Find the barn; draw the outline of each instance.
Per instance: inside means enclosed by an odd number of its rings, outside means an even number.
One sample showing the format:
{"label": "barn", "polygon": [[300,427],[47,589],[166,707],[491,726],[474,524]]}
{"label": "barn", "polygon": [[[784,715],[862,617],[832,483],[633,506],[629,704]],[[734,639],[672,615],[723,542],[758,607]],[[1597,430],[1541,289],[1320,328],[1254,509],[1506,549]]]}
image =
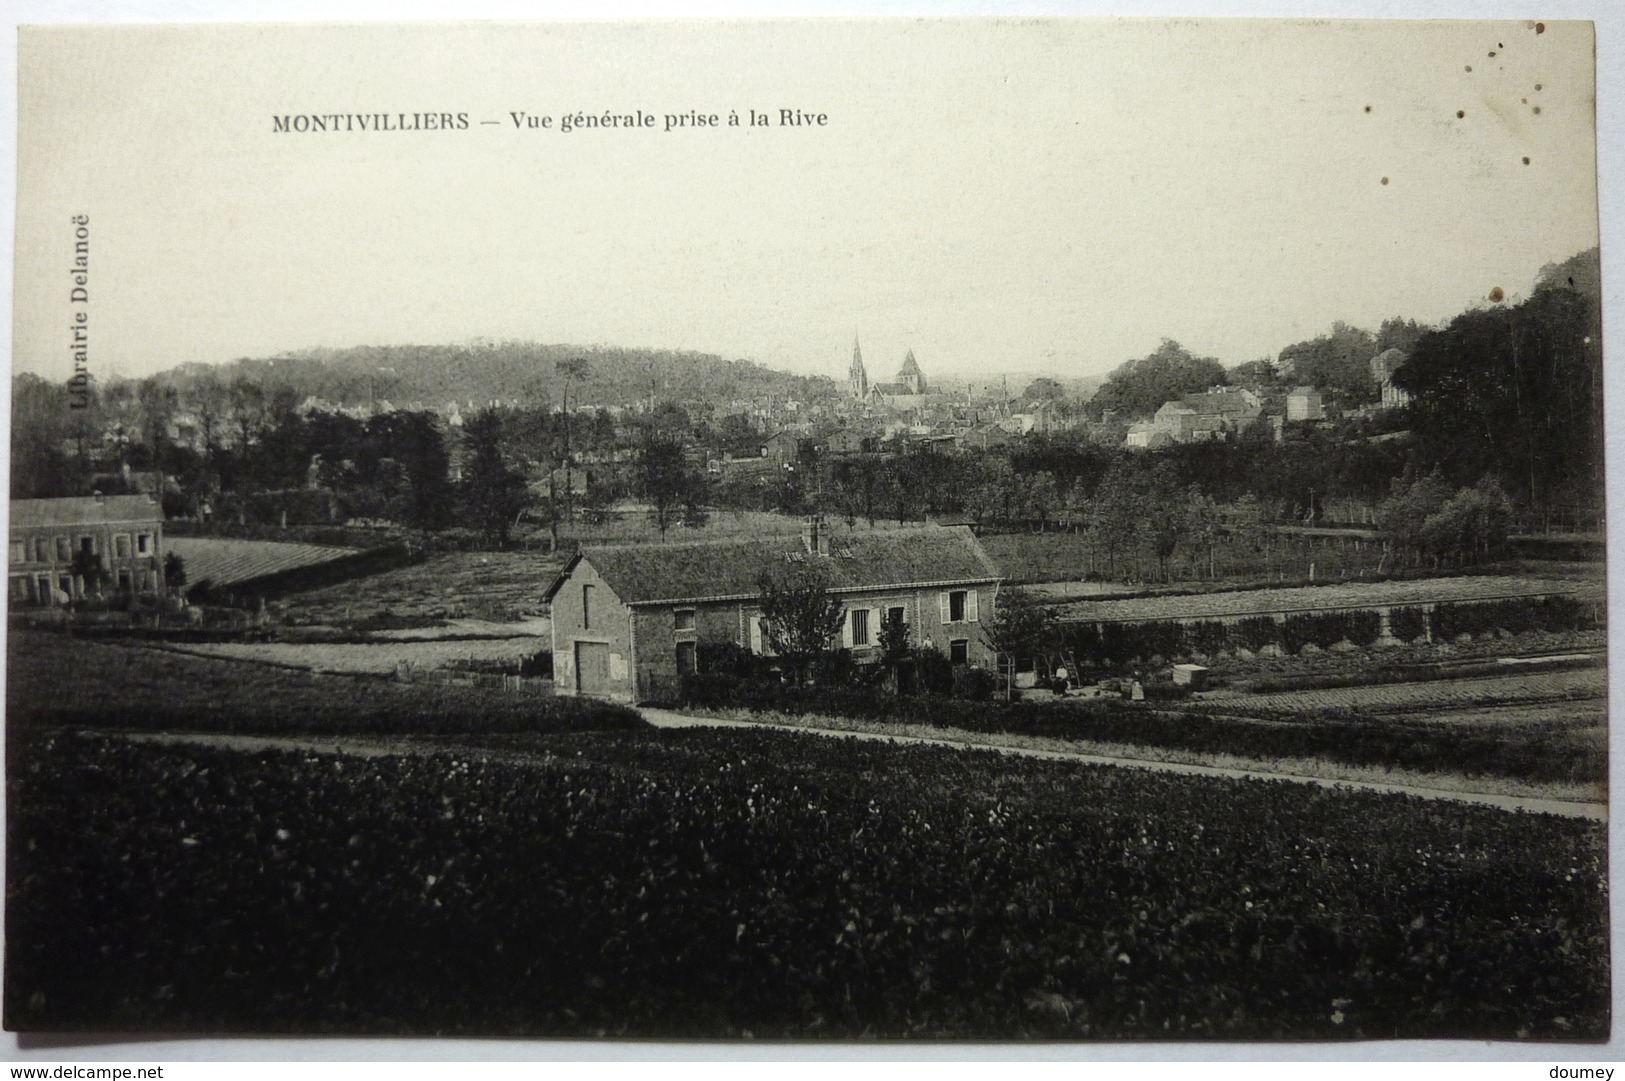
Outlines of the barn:
{"label": "barn", "polygon": [[881,531],[833,531],[814,515],[800,533],[675,544],[585,547],[565,565],[544,596],[551,605],[555,676],[558,692],[635,702],[671,696],[685,673],[699,669],[702,645],[727,643],[765,654],[759,584],[763,577],[810,564],[817,565],[844,607],[839,646],[850,649],[859,662],[876,659],[881,625],[889,618],[902,618],[915,646],[939,650],[957,664],[991,667],[994,659],[979,626],[993,611],[1001,575],[968,528],[935,526]]}

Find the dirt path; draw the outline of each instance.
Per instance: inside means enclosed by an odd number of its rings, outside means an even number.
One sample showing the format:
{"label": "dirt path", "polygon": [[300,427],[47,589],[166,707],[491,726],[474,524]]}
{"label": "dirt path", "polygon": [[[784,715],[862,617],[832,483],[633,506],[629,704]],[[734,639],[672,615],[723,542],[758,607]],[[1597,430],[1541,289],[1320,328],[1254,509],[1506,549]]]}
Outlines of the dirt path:
{"label": "dirt path", "polygon": [[993,746],[948,738],[870,733],[692,716],[659,709],[642,708],[643,717],[657,728],[734,727],[801,731],[826,736],[987,750],[1019,756],[1153,770],[1196,776],[1296,782],[1330,788],[1345,788],[1471,803],[1504,809],[1607,821],[1607,804],[1466,792],[1378,782],[1332,779],[1251,769],[1232,768],[1110,757],[1085,753]]}
{"label": "dirt path", "polygon": [[[1559,800],[1465,792],[1377,782],[1331,779],[1266,771],[1120,758],[1074,752],[993,746],[948,738],[884,734],[693,716],[646,707],[640,711],[652,726],[660,729],[709,728],[751,728],[804,732],[812,735],[990,751],[1037,759],[1069,761],[1199,776],[1296,782],[1331,789],[1344,788],[1470,803],[1510,810],[1607,821],[1608,809],[1604,803]],[[118,734],[134,742],[201,745],[251,752],[269,749],[291,749],[369,757],[408,754],[461,753],[455,744],[421,742],[399,737],[248,736],[231,734],[126,732]],[[480,748],[479,753],[497,757],[525,758],[525,754]]]}

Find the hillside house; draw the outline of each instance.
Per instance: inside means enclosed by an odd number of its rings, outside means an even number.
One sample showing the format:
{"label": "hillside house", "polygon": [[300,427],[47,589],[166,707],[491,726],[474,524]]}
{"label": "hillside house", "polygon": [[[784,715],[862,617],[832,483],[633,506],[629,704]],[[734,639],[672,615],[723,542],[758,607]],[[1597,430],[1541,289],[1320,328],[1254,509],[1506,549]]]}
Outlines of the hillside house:
{"label": "hillside house", "polygon": [[1381,406],[1386,409],[1397,408],[1408,405],[1410,401],[1410,393],[1392,384],[1392,378],[1396,371],[1404,365],[1408,359],[1407,354],[1396,348],[1391,348],[1373,357],[1370,363],[1372,377],[1379,387]]}
{"label": "hillside house", "polygon": [[[63,604],[103,591],[156,596],[164,592],[162,536],[163,512],[158,502],[146,495],[98,496],[10,501],[9,599],[12,607]],[[84,557],[75,568],[75,554],[84,553],[100,565],[104,580],[86,580]]]}
{"label": "hillside house", "polygon": [[1298,386],[1287,394],[1287,406],[1286,419],[1290,422],[1324,420],[1326,416],[1323,397],[1320,391],[1310,386]]}
{"label": "hillside house", "polygon": [[544,594],[551,606],[553,652],[557,692],[637,702],[675,694],[683,673],[699,670],[702,645],[730,644],[766,655],[759,583],[763,576],[792,572],[812,562],[820,565],[845,608],[838,645],[851,650],[859,663],[877,660],[880,627],[896,612],[908,626],[914,645],[943,652],[956,664],[991,667],[994,659],[979,627],[992,613],[1001,576],[967,527],[933,527],[875,532],[831,532],[816,515],[800,534],[672,544],[584,547],[565,567]]}

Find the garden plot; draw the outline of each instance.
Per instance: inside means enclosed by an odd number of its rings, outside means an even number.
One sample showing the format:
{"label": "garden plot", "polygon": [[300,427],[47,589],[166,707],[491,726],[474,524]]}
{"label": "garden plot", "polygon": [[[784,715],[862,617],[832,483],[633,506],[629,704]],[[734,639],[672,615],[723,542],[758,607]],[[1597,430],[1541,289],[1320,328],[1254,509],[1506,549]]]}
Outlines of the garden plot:
{"label": "garden plot", "polygon": [[458,619],[477,618],[499,622],[516,621],[543,611],[541,596],[562,565],[559,559],[530,552],[453,552],[431,557],[423,562],[285,598],[283,610],[287,623],[350,626],[371,621],[394,622],[427,627]]}
{"label": "garden plot", "polygon": [[1557,595],[1578,595],[1586,599],[1602,599],[1601,585],[1558,579],[1490,575],[1253,590],[1075,602],[1059,607],[1056,614],[1065,621],[1092,622],[1227,619],[1276,614],[1371,607],[1414,606]]}
{"label": "garden plot", "polygon": [[1599,668],[1551,672],[1539,672],[1479,678],[1265,693],[1233,693],[1218,691],[1202,695],[1201,701],[1230,711],[1279,710],[1310,712],[1337,709],[1373,712],[1462,709],[1480,704],[1538,703],[1574,699],[1601,699],[1606,691],[1606,669]]}
{"label": "garden plot", "polygon": [[222,538],[170,537],[163,542],[166,551],[182,558],[188,585],[207,583],[216,588],[232,586],[357,555],[358,549],[318,545]]}

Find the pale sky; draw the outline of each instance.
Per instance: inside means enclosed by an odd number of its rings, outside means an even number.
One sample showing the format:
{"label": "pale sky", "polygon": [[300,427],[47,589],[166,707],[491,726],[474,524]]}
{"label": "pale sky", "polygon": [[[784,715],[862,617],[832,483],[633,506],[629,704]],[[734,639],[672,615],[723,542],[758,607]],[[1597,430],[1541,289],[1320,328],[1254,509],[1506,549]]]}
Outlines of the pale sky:
{"label": "pale sky", "polygon": [[[104,378],[316,347],[506,339],[691,349],[841,378],[858,335],[872,378],[889,378],[909,348],[930,376],[991,377],[1003,370],[1096,376],[1170,338],[1230,364],[1272,354],[1341,320],[1374,329],[1387,316],[1443,321],[1499,288],[1522,295],[1540,266],[1597,243],[1592,35],[1587,24],[1317,22],[987,20],[545,26],[40,28],[21,37],[14,367],[62,379],[71,373],[69,324],[78,310],[89,314],[91,370]],[[466,112],[466,131],[275,133],[273,115]],[[558,132],[557,116],[578,111],[655,114],[654,129]],[[770,113],[774,126],[663,131],[665,113]],[[90,216],[90,301],[69,303],[74,214]],[[827,126],[779,126],[782,108],[827,115]],[[555,130],[515,130],[514,110],[554,117]]]}

